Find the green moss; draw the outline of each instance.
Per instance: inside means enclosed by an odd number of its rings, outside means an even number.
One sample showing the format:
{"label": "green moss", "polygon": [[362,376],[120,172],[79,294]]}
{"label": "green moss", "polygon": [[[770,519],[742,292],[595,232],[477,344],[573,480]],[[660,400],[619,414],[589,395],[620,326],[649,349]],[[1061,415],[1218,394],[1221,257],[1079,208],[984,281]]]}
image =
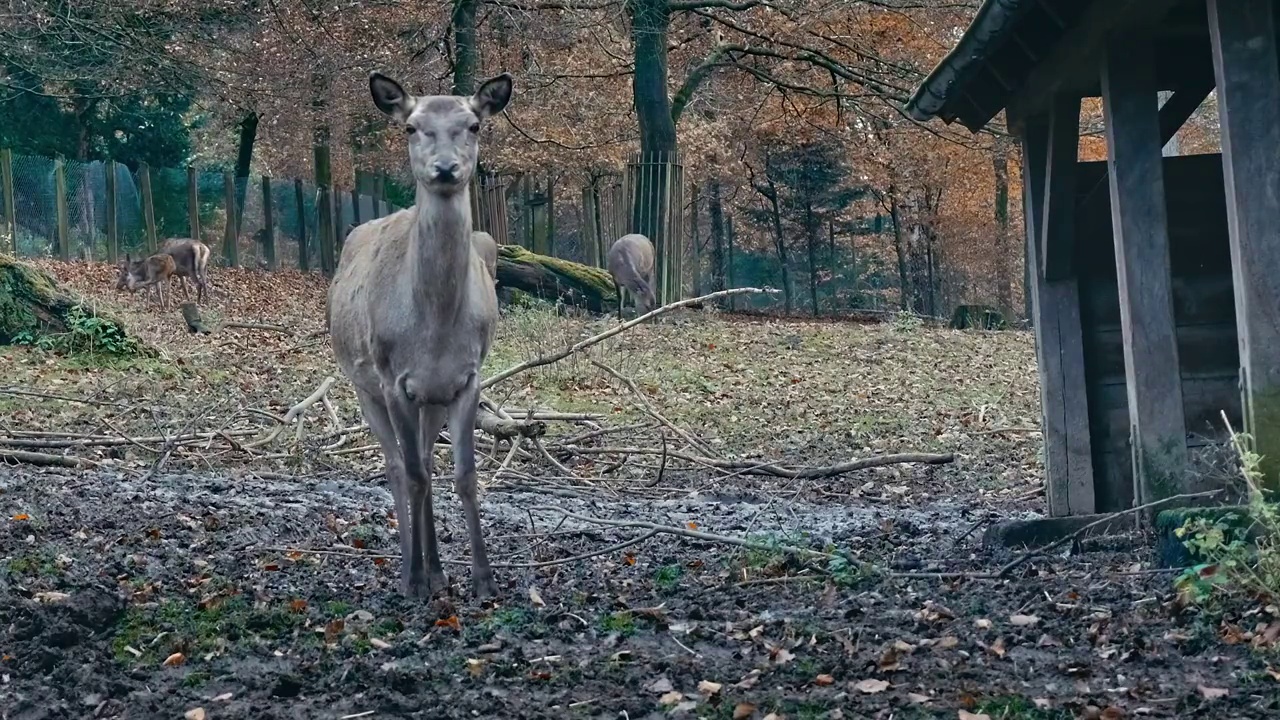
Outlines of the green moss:
{"label": "green moss", "polygon": [[[193,659],[218,650],[225,645],[241,643],[269,643],[289,639],[305,619],[301,614],[291,612],[284,605],[252,606],[244,597],[236,596],[201,607],[189,599],[168,600],[159,604],[132,607],[117,624],[112,644],[114,655],[119,661],[153,664],[162,660],[173,652],[182,652]],[[151,641],[163,635],[165,643],[157,644]],[[129,648],[140,651],[142,655],[135,655]]]}
{"label": "green moss", "polygon": [[1251,437],[1254,452],[1261,456],[1259,466],[1263,476],[1260,483],[1263,489],[1273,495],[1280,493],[1280,388],[1254,389],[1248,410],[1252,417],[1252,421],[1246,429]]}

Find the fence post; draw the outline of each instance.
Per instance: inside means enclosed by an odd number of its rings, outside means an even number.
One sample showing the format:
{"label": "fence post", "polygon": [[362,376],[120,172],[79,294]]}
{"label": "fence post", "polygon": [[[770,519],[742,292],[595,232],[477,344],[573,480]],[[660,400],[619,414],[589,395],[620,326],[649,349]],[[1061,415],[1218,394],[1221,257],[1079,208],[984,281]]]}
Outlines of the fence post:
{"label": "fence post", "polygon": [[15,257],[17,256],[17,237],[16,206],[14,192],[14,180],[12,154],[11,149],[1,149],[0,154],[0,190],[2,190],[5,221],[10,241],[10,250]]}
{"label": "fence post", "polygon": [[115,161],[109,160],[104,164],[106,196],[105,200],[107,247],[108,261],[114,264],[119,258],[117,168]]}
{"label": "fence post", "polygon": [[189,165],[187,169],[189,231],[191,239],[201,240],[201,234],[199,214],[198,175],[194,165]]}
{"label": "fence post", "polygon": [[234,172],[227,169],[224,173],[224,190],[226,214],[226,221],[224,229],[224,240],[223,255],[227,266],[235,268],[238,264],[238,250],[237,221],[238,209],[236,199],[236,190]]}
{"label": "fence post", "polygon": [[[725,218],[727,247],[727,265],[726,272],[728,288],[732,289],[737,287],[734,276],[734,244],[735,236],[733,218],[732,214],[726,214]],[[728,296],[728,304],[731,312],[736,309],[736,296]],[[781,272],[787,272],[787,268],[784,266]]]}
{"label": "fence post", "polygon": [[338,259],[340,258],[345,237],[345,226],[343,222],[343,213],[342,200],[343,192],[335,188],[331,192],[333,211],[334,261],[332,266],[336,269]]}
{"label": "fence post", "polygon": [[268,269],[274,271],[276,266],[275,230],[270,176],[263,175],[262,180],[263,212],[264,212],[263,243],[262,251],[265,256]]}
{"label": "fence post", "polygon": [[296,210],[299,226],[299,271],[308,272],[310,268],[308,250],[303,183],[302,179],[295,179],[294,183]]}
{"label": "fence post", "polygon": [[323,274],[330,275],[334,268],[334,242],[333,211],[331,205],[331,172],[329,146],[322,144],[316,144],[313,149],[314,164],[317,193],[318,235],[320,255],[320,267]]}
{"label": "fence post", "polygon": [[695,183],[692,187],[691,218],[691,250],[692,296],[697,297],[702,296],[701,269],[701,254],[699,232],[699,209],[700,199],[698,187]]}
{"label": "fence post", "polygon": [[55,196],[56,216],[56,237],[58,248],[58,255],[61,260],[70,261],[69,216],[66,195],[65,168],[63,158],[59,157],[54,159]]}
{"label": "fence post", "polygon": [[352,224],[356,226],[362,224],[361,218],[360,197],[357,186],[356,188],[354,185],[350,193],[353,210],[352,220]]}
{"label": "fence post", "polygon": [[144,214],[146,254],[155,253],[157,247],[156,226],[152,191],[148,164],[143,162],[138,166],[139,184]]}
{"label": "fence post", "polygon": [[601,267],[601,261],[597,225],[595,221],[595,210],[593,205],[592,188],[588,185],[584,185],[581,192],[582,198],[582,242],[586,263],[594,267]]}

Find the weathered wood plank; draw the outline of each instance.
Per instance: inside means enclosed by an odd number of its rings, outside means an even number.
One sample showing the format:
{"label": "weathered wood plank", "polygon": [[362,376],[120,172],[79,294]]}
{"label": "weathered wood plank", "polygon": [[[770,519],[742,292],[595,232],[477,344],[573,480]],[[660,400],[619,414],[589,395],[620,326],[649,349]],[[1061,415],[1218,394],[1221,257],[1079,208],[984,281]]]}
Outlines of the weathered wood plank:
{"label": "weathered wood plank", "polygon": [[[1239,363],[1236,347],[1236,331],[1234,322],[1207,325],[1177,325],[1176,332],[1180,375],[1184,380],[1199,377],[1236,377]],[[1088,341],[1089,350],[1087,368],[1090,382],[1097,384],[1124,384],[1126,377],[1124,361],[1124,341],[1122,328],[1099,329],[1091,326]]]}
{"label": "weathered wood plank", "polygon": [[1056,281],[1074,276],[1073,253],[1075,239],[1076,179],[1079,151],[1079,125],[1081,98],[1073,96],[1058,96],[1054,100],[1050,115],[1043,230],[1041,271],[1047,281]]}
{"label": "weathered wood plank", "polygon": [[1055,516],[1094,513],[1094,484],[1088,411],[1077,284],[1075,279],[1046,282],[1039,258],[1048,196],[1049,123],[1038,117],[1027,122],[1023,138],[1023,173],[1027,261],[1032,270],[1032,307],[1040,382],[1047,496],[1049,513]]}
{"label": "weathered wood plank", "polygon": [[1185,430],[1173,307],[1166,208],[1152,43],[1148,36],[1134,35],[1115,36],[1108,44],[1101,76],[1108,157],[1107,161],[1131,429],[1135,463],[1134,502],[1141,505],[1175,493],[1187,484]]}
{"label": "weathered wood plank", "polygon": [[1280,153],[1280,52],[1277,48],[1277,8],[1274,0],[1208,0],[1208,10],[1213,59],[1217,84],[1228,230],[1235,287],[1235,302],[1245,425],[1263,459],[1261,468],[1270,487],[1280,490]]}

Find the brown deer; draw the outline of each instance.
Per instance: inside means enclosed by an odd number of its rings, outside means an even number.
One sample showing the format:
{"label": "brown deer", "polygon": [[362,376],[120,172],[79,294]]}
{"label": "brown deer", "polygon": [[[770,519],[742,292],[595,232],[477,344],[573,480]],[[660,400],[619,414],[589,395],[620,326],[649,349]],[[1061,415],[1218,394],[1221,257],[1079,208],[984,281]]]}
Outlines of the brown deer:
{"label": "brown deer", "polygon": [[448,585],[438,553],[431,498],[434,445],[447,420],[452,432],[455,486],[464,508],[471,552],[473,587],[478,597],[492,595],[496,590],[480,526],[473,430],[478,409],[481,364],[489,351],[498,314],[494,284],[472,242],[469,184],[476,165],[481,122],[503,110],[511,98],[513,81],[506,73],[485,81],[473,96],[411,96],[395,81],[375,71],[368,78],[374,105],[404,127],[416,189],[415,206],[357,226],[346,240],[328,295],[327,318],[336,362],[355,387],[361,410],[384,455],[387,478],[395,500],[402,557],[400,589],[406,596],[429,597]]}
{"label": "brown deer", "polygon": [[201,241],[188,238],[171,238],[164,241],[159,248],[159,252],[171,255],[175,262],[176,268],[174,274],[179,280],[183,291],[184,299],[190,299],[186,278],[191,278],[197,289],[197,302],[203,302],[208,289],[207,267],[210,255],[210,248]]}
{"label": "brown deer", "polygon": [[117,289],[126,289],[131,293],[141,288],[145,289],[149,296],[151,287],[155,288],[161,309],[165,311],[168,307],[165,290],[176,269],[174,258],[166,253],[158,253],[134,262],[129,254],[120,262]]}
{"label": "brown deer", "polygon": [[641,315],[656,307],[656,299],[652,288],[654,261],[654,250],[652,244],[643,234],[628,234],[617,240],[610,248],[607,254],[607,268],[615,283],[618,295],[618,315],[620,322],[623,317],[623,292],[624,288],[631,295],[636,308],[637,315]]}
{"label": "brown deer", "polygon": [[471,240],[476,252],[482,259],[491,278],[496,282],[496,272],[498,248],[496,241],[489,233],[482,231],[472,231]]}

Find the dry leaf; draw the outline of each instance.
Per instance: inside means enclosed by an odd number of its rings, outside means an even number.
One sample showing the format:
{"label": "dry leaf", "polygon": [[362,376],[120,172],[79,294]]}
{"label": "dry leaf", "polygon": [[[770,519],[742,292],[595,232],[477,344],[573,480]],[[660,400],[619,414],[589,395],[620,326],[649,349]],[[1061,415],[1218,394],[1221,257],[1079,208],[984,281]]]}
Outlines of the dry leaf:
{"label": "dry leaf", "polygon": [[908,693],[908,699],[915,704],[925,704],[930,702],[931,698],[922,694],[911,692],[913,693]]}
{"label": "dry leaf", "polygon": [[943,649],[948,649],[956,647],[959,643],[958,637],[953,636],[945,636],[937,641],[936,647]]}
{"label": "dry leaf", "polygon": [[658,702],[663,706],[675,705],[683,700],[684,696],[678,691],[671,691],[664,694],[659,698]]}
{"label": "dry leaf", "polygon": [[795,655],[784,648],[778,647],[771,654],[771,658],[775,664],[780,665],[778,666],[784,665],[794,659]]}
{"label": "dry leaf", "polygon": [[997,638],[995,642],[991,644],[988,648],[990,652],[1000,658],[1004,658],[1007,652],[1003,638]]}
{"label": "dry leaf", "polygon": [[201,706],[187,710],[184,714],[185,720],[205,720],[206,716],[206,712]]}
{"label": "dry leaf", "polygon": [[733,720],[745,720],[753,715],[756,710],[756,705],[751,703],[743,702],[735,705],[732,716]]}
{"label": "dry leaf", "polygon": [[718,694],[721,690],[723,686],[719,683],[704,680],[699,683],[697,688],[700,693],[708,697]]}
{"label": "dry leaf", "polygon": [[345,628],[345,621],[342,619],[335,619],[330,621],[325,625],[324,632],[324,639],[326,643],[334,643]]}
{"label": "dry leaf", "polygon": [[1033,701],[1037,709],[1045,710],[1050,709],[1052,705],[1051,701],[1045,698],[1035,698]]}
{"label": "dry leaf", "polygon": [[670,712],[672,714],[676,714],[688,712],[696,709],[698,705],[698,702],[693,700],[688,700],[677,704]]}
{"label": "dry leaf", "polygon": [[763,718],[763,720],[781,720],[776,713],[770,713]]}
{"label": "dry leaf", "polygon": [[887,681],[873,678],[869,678],[860,681],[853,687],[864,694],[873,694],[882,692],[887,689],[891,684]]}
{"label": "dry leaf", "polygon": [[537,589],[533,587],[530,587],[528,593],[531,603],[536,607],[545,607],[545,603]]}
{"label": "dry leaf", "polygon": [[673,690],[673,686],[671,682],[667,677],[663,676],[644,686],[644,689],[651,692],[662,694],[670,692]]}
{"label": "dry leaf", "polygon": [[992,623],[989,619],[983,618],[975,620],[975,626],[979,629],[986,630],[992,628]]}
{"label": "dry leaf", "polygon": [[693,530],[697,530],[699,526],[696,522],[690,521],[686,523],[687,528]]}
{"label": "dry leaf", "polygon": [[162,665],[168,667],[174,667],[182,664],[186,658],[184,654],[180,652],[175,652],[167,657],[163,662]]}
{"label": "dry leaf", "polygon": [[290,602],[289,607],[290,611],[294,613],[301,613],[305,611],[307,607],[307,601],[303,599],[296,599]]}
{"label": "dry leaf", "polygon": [[990,716],[985,714],[972,713],[962,709],[958,711],[958,716],[959,720],[992,720]]}
{"label": "dry leaf", "polygon": [[460,623],[456,615],[452,615],[446,618],[439,619],[434,623],[436,627],[447,627],[460,632]]}
{"label": "dry leaf", "polygon": [[814,683],[819,686],[828,686],[834,684],[834,677],[828,674],[820,674],[815,678]]}
{"label": "dry leaf", "polygon": [[374,637],[369,639],[370,646],[380,650],[386,650],[392,648],[391,644],[379,638]]}
{"label": "dry leaf", "polygon": [[1010,617],[1010,621],[1014,626],[1023,627],[1027,627],[1037,625],[1040,619],[1034,615],[1015,614]]}
{"label": "dry leaf", "polygon": [[1268,666],[1265,671],[1268,676],[1277,681],[1280,681],[1280,671],[1270,666]]}
{"label": "dry leaf", "polygon": [[31,518],[28,514],[24,513],[15,514],[12,518],[15,521],[27,521]]}
{"label": "dry leaf", "polygon": [[45,591],[41,592],[37,592],[34,596],[37,601],[43,603],[55,603],[64,601],[70,597],[70,594],[54,591]]}
{"label": "dry leaf", "polygon": [[1127,716],[1124,710],[1115,706],[1109,706],[1100,713],[1100,720],[1122,720]]}
{"label": "dry leaf", "polygon": [[473,677],[478,677],[483,671],[484,661],[481,659],[470,658],[466,660],[466,666],[468,670]]}
{"label": "dry leaf", "polygon": [[1204,698],[1210,700],[1221,698],[1229,695],[1229,690],[1222,688],[1215,688],[1201,685],[1197,688]]}
{"label": "dry leaf", "polygon": [[753,669],[737,683],[733,687],[744,690],[752,688],[758,682],[761,672],[759,669]]}

